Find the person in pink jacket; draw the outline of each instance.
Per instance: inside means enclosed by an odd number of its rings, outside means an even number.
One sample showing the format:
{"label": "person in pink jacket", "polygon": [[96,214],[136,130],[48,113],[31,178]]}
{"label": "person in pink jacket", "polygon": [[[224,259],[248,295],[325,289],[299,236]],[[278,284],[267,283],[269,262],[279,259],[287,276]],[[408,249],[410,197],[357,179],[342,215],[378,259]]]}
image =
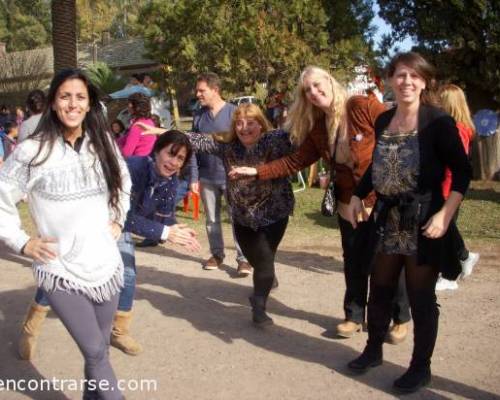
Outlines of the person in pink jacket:
{"label": "person in pink jacket", "polygon": [[156,140],[156,135],[142,135],[143,129],[138,124],[139,122],[151,126],[155,126],[154,122],[151,118],[151,105],[148,97],[141,93],[133,93],[128,99],[128,109],[132,117],[128,132],[125,136],[117,140],[118,145],[124,157],[137,156],[149,156]]}
{"label": "person in pink jacket", "polygon": [[[440,87],[439,92],[439,98],[441,107],[455,119],[459,135],[466,153],[469,154],[471,145],[475,135],[475,131],[474,127],[464,92],[459,86],[452,84],[445,84]],[[468,251],[462,238],[460,237],[460,243],[459,256],[462,266],[462,273],[459,277],[464,278],[471,274],[473,268],[480,258],[480,254]],[[453,290],[458,288],[457,281],[451,281],[440,277],[437,282],[436,286],[436,290]],[[452,174],[450,170],[446,168],[445,177],[442,186],[443,195],[446,200],[449,196],[452,183]],[[458,210],[454,217],[455,223],[458,217]]]}

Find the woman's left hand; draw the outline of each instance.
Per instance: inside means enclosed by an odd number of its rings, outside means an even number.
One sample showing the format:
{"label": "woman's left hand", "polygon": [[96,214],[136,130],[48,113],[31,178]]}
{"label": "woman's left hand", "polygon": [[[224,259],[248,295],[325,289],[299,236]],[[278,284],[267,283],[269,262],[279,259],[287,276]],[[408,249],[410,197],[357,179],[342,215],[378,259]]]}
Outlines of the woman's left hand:
{"label": "woman's left hand", "polygon": [[254,177],[257,175],[257,169],[253,167],[250,167],[241,166],[237,167],[232,167],[228,174],[228,176],[230,180],[237,180],[235,179]]}
{"label": "woman's left hand", "polygon": [[115,241],[119,239],[122,232],[122,227],[117,223],[111,220],[109,224],[111,233]]}
{"label": "woman's left hand", "polygon": [[429,219],[425,225],[421,228],[423,231],[423,236],[432,239],[436,239],[442,237],[446,232],[448,228],[450,221],[446,216],[444,211],[440,210]]}
{"label": "woman's left hand", "polygon": [[160,135],[166,132],[168,130],[160,127],[156,127],[146,124],[142,122],[138,122],[134,124],[134,125],[139,127],[144,130],[141,134],[142,135]]}

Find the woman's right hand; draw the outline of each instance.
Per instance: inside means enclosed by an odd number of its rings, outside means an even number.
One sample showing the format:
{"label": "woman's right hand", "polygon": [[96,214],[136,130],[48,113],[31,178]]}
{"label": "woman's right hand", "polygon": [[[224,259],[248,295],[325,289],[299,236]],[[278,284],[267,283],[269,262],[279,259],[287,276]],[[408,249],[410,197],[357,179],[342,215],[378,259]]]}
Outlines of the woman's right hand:
{"label": "woman's right hand", "polygon": [[368,221],[369,216],[360,198],[353,195],[351,199],[350,203],[348,207],[348,219],[355,230],[357,227],[357,223],[363,221]]}
{"label": "woman's right hand", "polygon": [[184,247],[188,250],[197,252],[202,248],[196,238],[196,232],[184,224],[176,224],[169,227],[169,231],[167,241],[171,243],[180,245]]}
{"label": "woman's right hand", "polygon": [[241,178],[253,177],[257,176],[257,169],[253,167],[250,167],[240,166],[238,167],[232,167],[228,174],[229,179],[234,180]]}
{"label": "woman's right hand", "polygon": [[23,249],[22,253],[27,256],[38,262],[46,263],[56,258],[57,254],[53,249],[53,244],[58,242],[55,238],[47,237],[41,237],[39,238],[31,238],[25,245]]}

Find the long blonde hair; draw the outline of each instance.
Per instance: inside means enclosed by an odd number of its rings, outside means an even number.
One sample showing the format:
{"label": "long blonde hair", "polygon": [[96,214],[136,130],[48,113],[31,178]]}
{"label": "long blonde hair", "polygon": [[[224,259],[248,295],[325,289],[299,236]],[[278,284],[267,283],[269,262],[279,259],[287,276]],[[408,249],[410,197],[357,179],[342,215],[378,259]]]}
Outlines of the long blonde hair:
{"label": "long blonde hair", "polygon": [[474,137],[475,128],[471,116],[464,92],[459,86],[452,84],[444,84],[439,89],[439,96],[441,107],[454,118],[456,122],[459,122],[465,125],[471,129]]}
{"label": "long blonde hair", "polygon": [[312,129],[316,120],[326,115],[325,112],[312,104],[307,100],[304,85],[304,80],[312,74],[316,74],[327,80],[330,85],[332,91],[333,99],[330,106],[331,112],[327,114],[325,120],[326,124],[329,144],[332,148],[337,141],[336,158],[340,162],[345,162],[349,159],[350,155],[347,138],[347,132],[345,120],[345,105],[347,98],[347,92],[337,80],[328,71],[316,66],[308,66],[301,72],[295,92],[295,99],[289,110],[287,119],[285,123],[285,129],[290,132],[291,139],[294,144],[299,145],[303,142],[308,134]]}

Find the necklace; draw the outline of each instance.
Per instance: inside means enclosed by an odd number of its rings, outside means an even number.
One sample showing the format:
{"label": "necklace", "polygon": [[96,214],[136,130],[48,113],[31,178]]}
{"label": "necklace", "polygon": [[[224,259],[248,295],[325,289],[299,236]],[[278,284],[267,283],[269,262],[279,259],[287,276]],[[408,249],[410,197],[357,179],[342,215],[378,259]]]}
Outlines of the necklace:
{"label": "necklace", "polygon": [[405,133],[413,131],[417,129],[417,114],[412,115],[400,116],[396,116],[391,120],[390,127],[389,125],[390,130],[399,133]]}

